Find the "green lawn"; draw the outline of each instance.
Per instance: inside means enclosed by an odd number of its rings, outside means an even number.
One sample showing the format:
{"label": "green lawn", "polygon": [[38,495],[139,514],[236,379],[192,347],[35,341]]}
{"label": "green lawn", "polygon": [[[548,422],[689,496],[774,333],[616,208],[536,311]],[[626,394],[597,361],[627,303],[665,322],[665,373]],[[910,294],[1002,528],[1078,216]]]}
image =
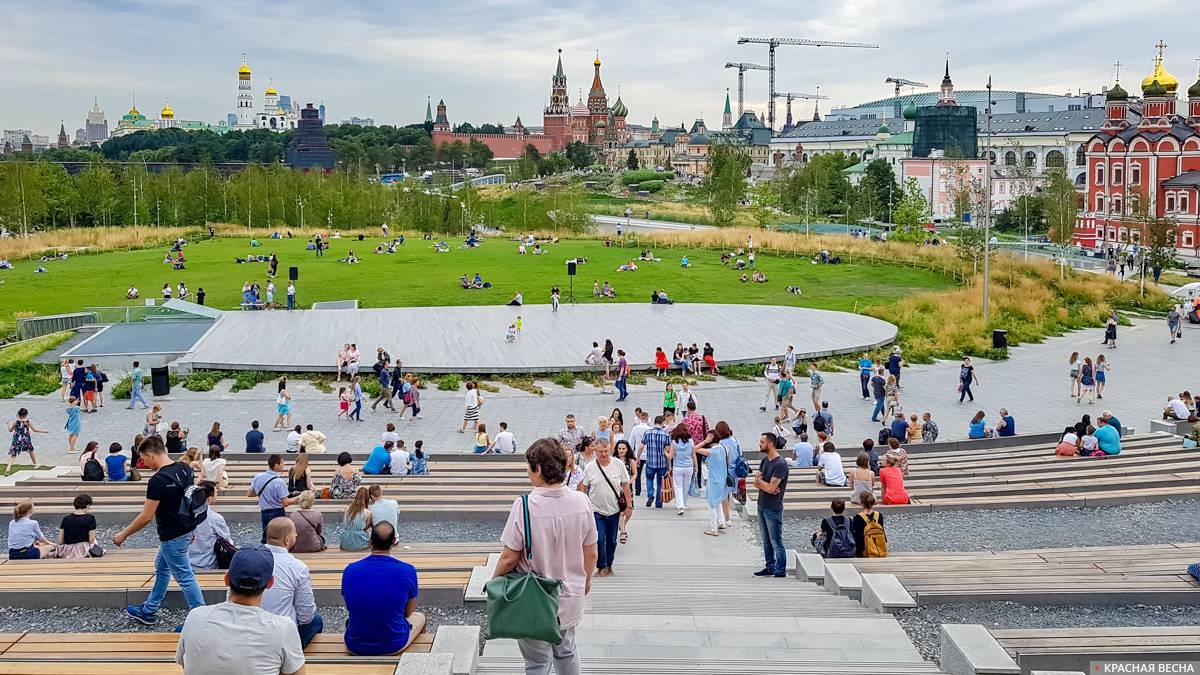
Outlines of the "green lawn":
{"label": "green lawn", "polygon": [[[125,300],[125,291],[132,282],[140,289],[142,298],[159,298],[162,284],[185,282],[193,293],[202,286],[207,294],[206,305],[229,310],[240,304],[242,283],[250,280],[266,283],[266,263],[234,264],[235,257],[275,252],[280,258],[277,300],[283,302],[288,266],[299,266],[298,301],[305,307],[319,300],[358,299],[361,307],[469,305],[506,303],[518,289],[529,303],[549,303],[549,288],[557,283],[567,296],[566,259],[582,256],[589,258],[576,277],[575,292],[580,302],[592,302],[591,281],[609,281],[618,292],[618,302],[645,302],[652,289],[664,288],[676,301],[795,305],[842,310],[887,302],[916,291],[951,287],[952,281],[938,273],[914,268],[862,265],[813,265],[804,259],[759,256],[758,267],[768,275],[768,284],[739,283],[739,273],[721,265],[717,251],[689,250],[691,269],[680,269],[681,249],[655,251],[663,261],[640,263],[637,272],[615,272],[620,263],[638,256],[637,248],[605,248],[600,240],[563,241],[549,247],[546,256],[518,255],[514,242],[495,238],[474,249],[457,248],[458,240],[446,240],[453,247],[449,253],[434,253],[430,242],[412,238],[394,255],[372,253],[377,240],[333,240],[333,248],[320,259],[305,250],[305,239],[279,240],[261,239],[263,246],[251,249],[248,238],[221,238],[187,245],[187,270],[175,271],[162,263],[164,248],[76,256],[66,261],[47,262],[47,274],[34,274],[35,261],[17,260],[15,270],[0,270],[0,323],[10,322],[15,312],[50,314],[77,311],[85,307],[140,306],[143,302]],[[460,290],[458,277],[478,273],[494,286],[487,290]],[[357,266],[339,263],[351,248],[362,261]],[[801,286],[802,296],[784,292],[787,285]]]}

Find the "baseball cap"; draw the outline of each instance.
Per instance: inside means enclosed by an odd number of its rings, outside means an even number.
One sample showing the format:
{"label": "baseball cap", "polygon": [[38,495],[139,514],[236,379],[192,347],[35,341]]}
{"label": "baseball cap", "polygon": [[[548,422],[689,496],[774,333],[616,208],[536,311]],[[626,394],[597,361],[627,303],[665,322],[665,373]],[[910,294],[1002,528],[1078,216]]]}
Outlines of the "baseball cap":
{"label": "baseball cap", "polygon": [[274,561],[272,552],[261,544],[251,544],[239,548],[232,558],[228,572],[231,589],[248,593],[258,593],[266,588],[273,576]]}

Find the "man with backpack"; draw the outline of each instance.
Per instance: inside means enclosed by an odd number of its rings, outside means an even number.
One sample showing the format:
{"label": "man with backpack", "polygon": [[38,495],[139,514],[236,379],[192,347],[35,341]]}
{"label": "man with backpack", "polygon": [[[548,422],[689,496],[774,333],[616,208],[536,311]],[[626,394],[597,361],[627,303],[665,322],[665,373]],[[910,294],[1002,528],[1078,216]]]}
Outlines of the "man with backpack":
{"label": "man with backpack", "polygon": [[256,475],[253,479],[247,497],[258,497],[262,531],[262,544],[266,542],[267,526],[272,519],[279,517],[287,517],[286,507],[295,503],[297,499],[289,498],[286,480],[279,475],[283,470],[284,465],[283,458],[277,454],[273,454],[268,457],[268,469]]}
{"label": "man with backpack", "polygon": [[207,516],[207,498],[204,491],[195,486],[193,472],[186,463],[172,461],[161,438],[157,436],[149,436],[138,446],[138,455],[154,473],[148,482],[146,496],[141,513],[124,529],[113,537],[113,543],[119,547],[131,536],[154,520],[160,541],[155,567],[155,582],[145,602],[140,605],[131,605],[126,608],[126,615],[145,626],[157,624],[157,612],[166,594],[171,577],[175,578],[190,609],[203,606],[205,602],[188,557],[188,547],[193,531]]}
{"label": "man with backpack", "polygon": [[819,532],[813,534],[813,546],[822,557],[829,558],[855,558],[857,549],[852,528],[852,521],[850,517],[844,515],[845,503],[844,498],[834,498],[831,503],[832,515],[822,519]]}
{"label": "man with backpack", "polygon": [[814,414],[812,425],[815,432],[824,432],[830,439],[834,434],[833,414],[829,411],[829,403],[823,400],[820,404],[820,409]]}

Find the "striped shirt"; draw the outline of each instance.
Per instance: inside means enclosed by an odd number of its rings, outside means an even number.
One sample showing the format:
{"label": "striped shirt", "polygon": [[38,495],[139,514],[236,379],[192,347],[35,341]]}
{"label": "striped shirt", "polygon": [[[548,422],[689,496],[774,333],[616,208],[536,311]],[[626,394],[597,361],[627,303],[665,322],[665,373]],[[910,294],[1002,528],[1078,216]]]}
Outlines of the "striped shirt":
{"label": "striped shirt", "polygon": [[665,453],[665,449],[669,443],[669,437],[665,431],[660,427],[654,427],[647,431],[642,438],[642,443],[645,448],[644,459],[647,467],[652,468],[662,468],[668,465]]}

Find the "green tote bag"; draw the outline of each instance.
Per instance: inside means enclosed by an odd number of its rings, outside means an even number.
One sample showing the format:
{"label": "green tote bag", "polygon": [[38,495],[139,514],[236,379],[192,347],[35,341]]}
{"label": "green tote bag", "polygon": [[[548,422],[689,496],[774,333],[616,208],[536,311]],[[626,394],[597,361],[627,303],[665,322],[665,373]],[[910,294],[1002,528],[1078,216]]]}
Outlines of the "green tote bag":
{"label": "green tote bag", "polygon": [[[562,643],[562,635],[558,621],[559,594],[563,583],[559,580],[542,577],[532,572],[514,571],[503,576],[491,579],[486,585],[488,622],[486,639],[499,639],[503,638],[535,640],[557,645]],[[532,559],[532,547],[528,495],[522,495],[526,561]]]}

